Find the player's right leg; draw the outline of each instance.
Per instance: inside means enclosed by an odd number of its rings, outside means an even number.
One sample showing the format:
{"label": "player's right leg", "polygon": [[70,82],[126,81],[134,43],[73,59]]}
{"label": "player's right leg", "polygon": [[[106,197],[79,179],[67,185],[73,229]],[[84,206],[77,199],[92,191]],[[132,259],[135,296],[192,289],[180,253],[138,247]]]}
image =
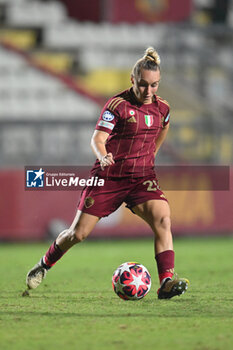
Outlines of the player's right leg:
{"label": "player's right leg", "polygon": [[79,209],[76,215],[70,228],[60,233],[56,240],[52,244],[44,256],[40,260],[28,273],[26,277],[26,284],[29,289],[34,289],[38,287],[45,277],[48,271],[65,253],[69,249],[74,245],[78,243],[83,241],[91,232],[99,220],[99,217],[81,212]]}
{"label": "player's right leg", "polygon": [[38,263],[27,273],[26,283],[29,289],[35,289],[42,281],[46,275],[47,271],[63,256],[66,251],[74,245],[84,240],[91,232],[101,217],[108,216],[118,208],[122,203],[129,186],[127,182],[124,179],[119,181],[108,180],[103,187],[88,187],[83,191],[79,202],[77,214],[70,228],[60,233],[55,242],[50,247],[46,253]]}

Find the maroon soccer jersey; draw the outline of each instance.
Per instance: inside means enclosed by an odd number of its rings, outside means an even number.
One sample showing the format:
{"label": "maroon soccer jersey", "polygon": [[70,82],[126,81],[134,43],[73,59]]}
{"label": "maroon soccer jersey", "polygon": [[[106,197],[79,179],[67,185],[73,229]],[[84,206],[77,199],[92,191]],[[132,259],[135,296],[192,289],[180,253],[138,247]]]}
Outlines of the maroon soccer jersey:
{"label": "maroon soccer jersey", "polygon": [[114,158],[115,164],[107,167],[103,170],[101,170],[99,161],[97,160],[92,170],[93,174],[109,178],[114,177],[142,177],[154,174],[154,153],[156,149],[156,140],[164,126],[169,123],[169,104],[158,96],[154,96],[154,101],[150,104],[142,104],[138,102],[131,88],[113,97],[107,102],[102,111],[95,129],[110,133],[106,143],[106,151],[112,153]]}

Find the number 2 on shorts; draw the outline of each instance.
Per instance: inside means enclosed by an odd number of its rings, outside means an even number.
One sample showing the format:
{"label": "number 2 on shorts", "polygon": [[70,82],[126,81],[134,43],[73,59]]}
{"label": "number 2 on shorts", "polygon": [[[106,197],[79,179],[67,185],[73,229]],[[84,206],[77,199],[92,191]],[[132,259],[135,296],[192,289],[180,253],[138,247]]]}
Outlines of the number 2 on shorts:
{"label": "number 2 on shorts", "polygon": [[146,180],[148,181],[144,181],[143,184],[143,185],[147,185],[148,183],[147,190],[148,191],[157,191],[159,188],[157,181],[155,180],[151,181],[153,180]]}

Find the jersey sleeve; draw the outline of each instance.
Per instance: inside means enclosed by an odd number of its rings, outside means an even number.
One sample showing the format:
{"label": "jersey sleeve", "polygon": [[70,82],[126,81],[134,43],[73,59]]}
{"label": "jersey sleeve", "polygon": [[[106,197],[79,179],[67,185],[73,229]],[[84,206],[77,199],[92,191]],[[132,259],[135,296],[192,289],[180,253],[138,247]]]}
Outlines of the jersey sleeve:
{"label": "jersey sleeve", "polygon": [[162,116],[162,128],[169,124],[170,120],[170,107],[169,103],[165,100],[158,96],[157,96],[159,107],[160,112]]}
{"label": "jersey sleeve", "polygon": [[106,132],[110,134],[112,134],[111,133],[115,126],[119,117],[117,111],[111,111],[113,110],[109,108],[109,103],[107,103],[102,110],[99,118],[96,125],[95,129],[98,130]]}
{"label": "jersey sleeve", "polygon": [[165,116],[164,115],[163,125],[163,129],[168,123],[169,125],[170,119],[170,110],[169,108]]}

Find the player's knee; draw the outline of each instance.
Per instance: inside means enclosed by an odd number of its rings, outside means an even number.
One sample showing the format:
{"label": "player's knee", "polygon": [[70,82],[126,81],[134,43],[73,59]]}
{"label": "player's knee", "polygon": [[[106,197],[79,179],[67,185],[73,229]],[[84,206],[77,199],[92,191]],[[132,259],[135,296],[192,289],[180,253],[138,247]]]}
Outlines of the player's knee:
{"label": "player's knee", "polygon": [[84,231],[86,230],[83,230],[77,229],[79,230],[74,230],[74,234],[73,232],[76,242],[79,243],[85,240],[88,235],[88,232]]}
{"label": "player's knee", "polygon": [[157,232],[160,232],[162,229],[163,233],[165,231],[170,231],[171,227],[171,221],[170,216],[166,215],[167,216],[163,216],[156,222],[156,226]]}
{"label": "player's knee", "polygon": [[75,231],[69,228],[70,229],[67,229],[62,232],[61,233],[58,238],[62,239],[66,241],[73,242],[71,243],[76,243],[75,240],[76,240]]}
{"label": "player's knee", "polygon": [[66,229],[62,231],[59,235],[57,239],[59,240],[63,239],[64,240],[68,240],[69,238],[69,229]]}
{"label": "player's knee", "polygon": [[166,228],[164,229],[169,229],[170,231],[171,225],[171,220],[170,216],[165,216],[161,218],[161,223],[162,227]]}

